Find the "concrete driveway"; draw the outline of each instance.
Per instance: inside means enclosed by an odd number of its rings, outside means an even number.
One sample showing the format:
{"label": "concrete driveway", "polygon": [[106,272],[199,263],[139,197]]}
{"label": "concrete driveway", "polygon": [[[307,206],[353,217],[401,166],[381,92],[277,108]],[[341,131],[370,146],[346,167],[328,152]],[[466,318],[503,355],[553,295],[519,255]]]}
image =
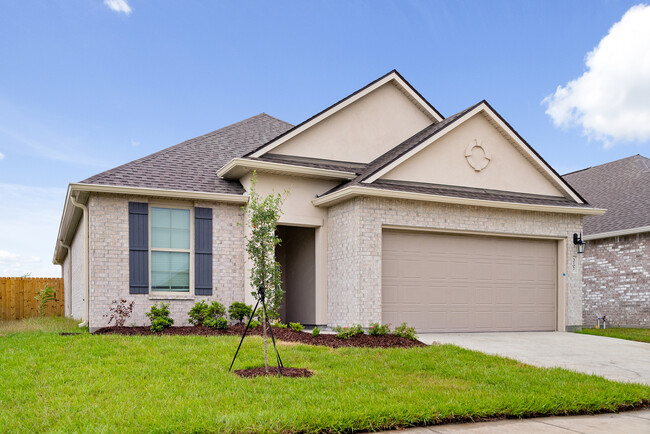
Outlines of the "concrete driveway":
{"label": "concrete driveway", "polygon": [[420,334],[418,339],[427,344],[435,342],[455,345],[476,351],[508,357],[532,365],[542,367],[558,367],[589,374],[593,374],[618,381],[643,383],[650,385],[650,344],[619,339],[565,332],[501,332],[497,333],[450,333]]}

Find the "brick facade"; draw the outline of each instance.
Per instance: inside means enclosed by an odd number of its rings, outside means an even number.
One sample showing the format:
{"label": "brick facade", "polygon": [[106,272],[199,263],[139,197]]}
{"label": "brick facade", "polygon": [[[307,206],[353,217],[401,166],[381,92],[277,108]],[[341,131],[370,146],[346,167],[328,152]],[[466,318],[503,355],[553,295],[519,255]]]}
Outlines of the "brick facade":
{"label": "brick facade", "polygon": [[[328,216],[329,233],[328,264],[328,323],[333,326],[360,323],[365,326],[381,320],[381,281],[382,227],[387,225],[449,230],[461,230],[496,233],[556,237],[570,240],[574,232],[581,232],[582,218],[578,215],[534,212],[378,198],[365,197],[350,200],[330,208]],[[566,282],[567,292],[566,327],[580,326],[582,322],[581,269],[579,265],[580,260],[572,243],[566,242],[567,271]]]}
{"label": "brick facade", "polygon": [[[533,212],[378,198],[355,198],[329,208],[326,223],[328,230],[328,289],[327,324],[331,326],[358,323],[367,326],[372,322],[381,321],[381,281],[382,227],[386,225],[449,230],[463,230],[492,233],[546,236],[570,240],[574,232],[580,232],[582,223],[579,215]],[[148,325],[149,321],[145,314],[156,301],[172,301],[170,309],[176,325],[187,325],[187,313],[193,304],[200,300],[218,300],[227,305],[235,301],[244,301],[245,287],[244,214],[239,205],[203,202],[176,202],[185,205],[213,207],[213,296],[177,297],[129,294],[128,207],[128,201],[147,201],[147,198],[93,193],[88,202],[90,221],[90,328],[94,330],[107,324],[107,314],[113,300],[121,298],[135,301],[135,309],[127,324]],[[566,279],[567,295],[566,325],[582,325],[581,266],[573,245],[569,241],[566,245],[567,273]],[[75,242],[73,253],[77,265],[81,264],[82,243]]]}
{"label": "brick facade", "polygon": [[585,326],[594,327],[598,316],[606,315],[611,325],[642,327],[650,327],[650,233],[593,240],[588,241],[583,260],[584,287],[582,320]]}
{"label": "brick facade", "polygon": [[129,319],[127,325],[148,325],[149,321],[145,314],[153,303],[174,301],[170,304],[171,315],[177,325],[187,325],[187,313],[194,303],[200,300],[210,301],[217,300],[227,305],[234,301],[244,301],[244,215],[239,205],[222,203],[198,202],[175,202],[181,205],[208,207],[213,208],[213,296],[160,296],[152,294],[139,295],[129,294],[129,256],[128,201],[146,202],[148,198],[119,195],[93,194],[90,198],[88,205],[90,218],[90,320],[89,325],[92,330],[105,326],[108,320],[105,316],[109,311],[112,301],[122,298],[135,301],[133,313]]}

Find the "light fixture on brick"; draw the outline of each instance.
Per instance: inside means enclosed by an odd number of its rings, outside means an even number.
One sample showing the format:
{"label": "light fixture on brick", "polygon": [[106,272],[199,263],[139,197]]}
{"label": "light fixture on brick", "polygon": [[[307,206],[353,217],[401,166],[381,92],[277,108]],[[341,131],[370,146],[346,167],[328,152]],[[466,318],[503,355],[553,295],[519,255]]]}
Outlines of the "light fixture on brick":
{"label": "light fixture on brick", "polygon": [[584,253],[586,243],[582,238],[582,234],[581,232],[579,236],[576,232],[573,235],[573,242],[577,249],[577,253],[580,254]]}

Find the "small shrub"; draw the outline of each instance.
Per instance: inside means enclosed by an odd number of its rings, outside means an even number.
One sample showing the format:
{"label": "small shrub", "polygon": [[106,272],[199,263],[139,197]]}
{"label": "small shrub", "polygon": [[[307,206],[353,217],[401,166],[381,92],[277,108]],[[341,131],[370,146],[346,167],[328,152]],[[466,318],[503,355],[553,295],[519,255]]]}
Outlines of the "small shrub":
{"label": "small shrub", "polygon": [[169,317],[170,312],[169,309],[169,303],[160,303],[160,307],[158,307],[158,303],[152,305],[150,312],[147,312],[146,315],[151,321],[151,332],[160,332],[164,329],[170,327],[174,323],[173,319]]}
{"label": "small shrub", "polygon": [[261,324],[261,322],[256,320],[252,320],[251,319],[249,328],[256,328],[260,326]]}
{"label": "small shrub", "polygon": [[200,301],[195,304],[188,313],[189,317],[189,322],[194,325],[203,325],[209,327],[214,327],[215,321],[220,318],[224,317],[226,311],[224,306],[220,302],[214,301],[209,305],[203,301]]}
{"label": "small shrub", "polygon": [[241,323],[248,319],[252,316],[252,306],[246,304],[241,302],[233,302],[228,309],[228,313],[231,319],[235,320]]}
{"label": "small shrub", "polygon": [[215,317],[210,317],[205,320],[203,324],[205,326],[210,327],[221,330],[224,330],[228,328],[228,321],[225,317],[221,317],[213,318]]}
{"label": "small shrub", "polygon": [[300,332],[304,329],[304,326],[298,322],[299,323],[296,323],[290,322],[289,325],[290,328],[295,331]]}
{"label": "small shrub", "polygon": [[314,327],[314,329],[312,331],[312,336],[315,337],[319,336],[320,332],[320,329],[318,327]]}
{"label": "small shrub", "polygon": [[42,317],[45,315],[49,303],[53,301],[57,301],[56,297],[56,293],[52,285],[47,285],[37,292],[35,298],[38,302],[38,306],[37,308],[39,316]]}
{"label": "small shrub", "polygon": [[370,335],[377,336],[384,336],[390,333],[390,324],[388,324],[372,323],[369,328],[368,330],[368,334]]}
{"label": "small shrub", "polygon": [[203,301],[199,301],[192,307],[188,313],[189,317],[189,322],[195,326],[202,325],[206,319],[208,310],[208,305]]}
{"label": "small shrub", "polygon": [[[115,327],[122,327],[130,316],[133,310],[134,305],[134,301],[131,301],[128,305],[126,299],[118,300],[113,300],[110,309],[109,309],[110,317],[107,324],[109,325],[115,319]],[[109,315],[104,315],[105,318]]]}
{"label": "small shrub", "polygon": [[358,335],[364,334],[364,331],[360,324],[356,324],[349,327],[344,327],[338,326],[333,328],[337,333],[335,337],[345,339]]}
{"label": "small shrub", "polygon": [[279,322],[274,323],[273,326],[281,329],[285,329],[287,328],[287,324],[281,323],[283,322],[277,321]]}
{"label": "small shrub", "polygon": [[410,339],[411,340],[415,340],[417,339],[417,335],[415,330],[413,327],[409,327],[407,323],[405,322],[404,322],[393,331],[394,335]]}
{"label": "small shrub", "polygon": [[213,301],[208,307],[207,316],[217,318],[224,317],[226,313],[226,309],[225,309],[224,305],[217,301]]}

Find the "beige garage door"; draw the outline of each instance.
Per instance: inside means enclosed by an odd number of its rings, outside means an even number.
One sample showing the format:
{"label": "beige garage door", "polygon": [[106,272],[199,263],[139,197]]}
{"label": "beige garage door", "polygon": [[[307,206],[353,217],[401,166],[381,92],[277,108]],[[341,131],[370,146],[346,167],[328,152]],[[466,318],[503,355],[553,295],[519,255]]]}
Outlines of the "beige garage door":
{"label": "beige garage door", "polygon": [[406,322],[420,332],[539,331],[556,330],[556,287],[557,245],[555,241],[496,237],[470,236],[408,231],[384,230],[383,235],[382,284],[382,321],[394,326]]}

